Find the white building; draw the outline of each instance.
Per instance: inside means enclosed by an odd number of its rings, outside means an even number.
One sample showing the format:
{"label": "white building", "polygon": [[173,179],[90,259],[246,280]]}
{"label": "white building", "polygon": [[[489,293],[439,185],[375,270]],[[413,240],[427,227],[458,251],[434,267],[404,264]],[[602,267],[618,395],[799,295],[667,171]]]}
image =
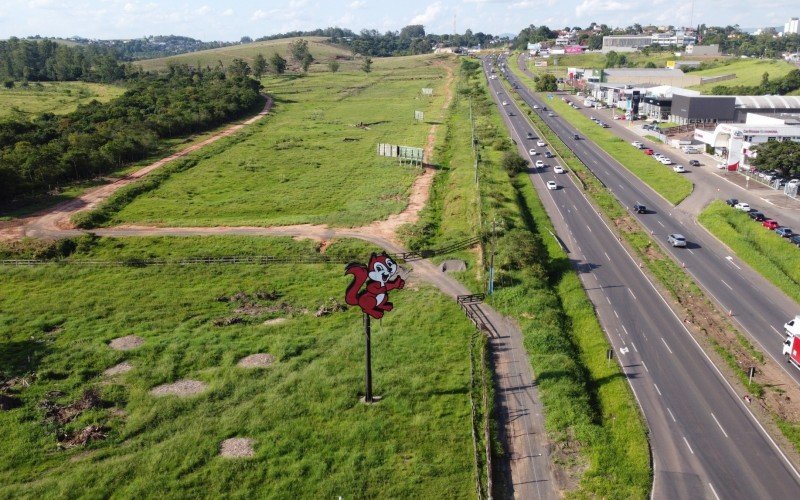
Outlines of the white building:
{"label": "white building", "polygon": [[784,29],[783,33],[784,35],[791,34],[796,34],[800,33],[800,21],[797,17],[793,17],[784,25]]}
{"label": "white building", "polygon": [[749,160],[756,155],[752,148],[757,145],[771,141],[791,141],[800,142],[800,115],[763,115],[749,112],[745,123],[738,123],[720,124],[712,131],[696,129],[694,135],[694,139],[714,148],[715,154],[726,159],[730,169],[750,169]]}

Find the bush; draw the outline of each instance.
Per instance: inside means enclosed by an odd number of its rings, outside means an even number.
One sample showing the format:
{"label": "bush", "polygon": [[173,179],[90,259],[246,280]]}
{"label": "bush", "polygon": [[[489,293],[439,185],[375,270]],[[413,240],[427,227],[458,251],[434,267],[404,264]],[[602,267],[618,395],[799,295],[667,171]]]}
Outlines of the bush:
{"label": "bush", "polygon": [[506,151],[503,156],[502,161],[502,166],[509,176],[514,177],[519,173],[525,172],[528,167],[528,161],[523,158],[515,151]]}

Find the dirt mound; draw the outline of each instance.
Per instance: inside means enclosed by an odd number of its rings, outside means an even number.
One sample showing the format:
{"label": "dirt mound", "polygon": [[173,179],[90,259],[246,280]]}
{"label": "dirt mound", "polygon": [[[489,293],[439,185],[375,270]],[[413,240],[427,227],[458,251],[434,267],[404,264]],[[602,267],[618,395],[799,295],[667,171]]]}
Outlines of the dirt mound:
{"label": "dirt mound", "polygon": [[107,437],[104,428],[96,425],[90,425],[85,428],[73,434],[66,434],[58,436],[59,443],[59,447],[66,448],[71,448],[77,446],[82,446],[88,443],[105,439]]}
{"label": "dirt mound", "polygon": [[144,339],[138,336],[133,335],[126,336],[114,339],[109,343],[109,347],[115,350],[121,351],[125,351],[129,350],[134,349],[140,346],[144,343]]}
{"label": "dirt mound", "polygon": [[133,369],[132,365],[126,361],[118,364],[104,371],[103,374],[106,376],[113,376],[126,373]]}
{"label": "dirt mound", "polygon": [[341,303],[336,299],[331,296],[327,301],[320,305],[318,309],[315,314],[316,317],[320,317],[329,315],[336,312],[342,312],[347,310],[346,305]]}
{"label": "dirt mound", "polygon": [[151,389],[150,393],[154,396],[161,396],[174,395],[180,397],[187,397],[199,394],[207,388],[207,384],[203,382],[194,380],[180,380],[170,384],[164,384]]}
{"label": "dirt mound", "polygon": [[255,453],[253,448],[255,443],[254,439],[246,438],[231,438],[223,441],[220,447],[220,456],[228,458],[240,458],[253,457]]}
{"label": "dirt mound", "polygon": [[269,367],[274,363],[275,359],[273,355],[266,353],[257,353],[245,357],[240,360],[237,364],[237,366],[247,368],[256,368]]}
{"label": "dirt mound", "polygon": [[54,391],[47,394],[45,399],[40,403],[39,407],[45,411],[45,419],[59,425],[67,424],[83,412],[90,409],[102,406],[102,402],[97,392],[93,389],[87,389],[78,400],[68,405],[61,405],[55,402],[55,399],[65,395],[58,391]]}
{"label": "dirt mound", "polygon": [[279,317],[277,318],[271,319],[264,322],[263,324],[267,326],[271,326],[281,324],[287,321],[287,318],[283,317]]}

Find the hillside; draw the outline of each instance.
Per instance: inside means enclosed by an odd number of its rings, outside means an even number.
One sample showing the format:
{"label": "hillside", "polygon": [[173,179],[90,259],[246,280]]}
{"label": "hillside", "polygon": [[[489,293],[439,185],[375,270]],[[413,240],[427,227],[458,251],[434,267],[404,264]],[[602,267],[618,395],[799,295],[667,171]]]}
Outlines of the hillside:
{"label": "hillside", "polygon": [[[166,69],[169,63],[174,62],[191,65],[214,66],[220,61],[227,67],[235,58],[243,59],[252,64],[256,55],[260,53],[268,58],[276,52],[289,61],[288,44],[300,38],[285,38],[232,46],[195,52],[168,57],[145,60],[134,63],[149,71]],[[328,44],[325,37],[302,37],[310,43],[309,49],[315,60],[312,71],[315,65],[324,64],[337,57],[350,57],[351,53],[346,49]]]}
{"label": "hillside", "polygon": [[796,67],[789,63],[782,60],[768,59],[757,59],[750,58],[746,59],[730,59],[728,64],[723,63],[718,66],[694,72],[690,74],[705,76],[713,76],[729,74],[736,74],[736,79],[690,87],[706,94],[711,92],[712,88],[717,85],[733,86],[742,85],[758,85],[761,81],[762,76],[765,72],[768,73],[771,80],[784,76]]}

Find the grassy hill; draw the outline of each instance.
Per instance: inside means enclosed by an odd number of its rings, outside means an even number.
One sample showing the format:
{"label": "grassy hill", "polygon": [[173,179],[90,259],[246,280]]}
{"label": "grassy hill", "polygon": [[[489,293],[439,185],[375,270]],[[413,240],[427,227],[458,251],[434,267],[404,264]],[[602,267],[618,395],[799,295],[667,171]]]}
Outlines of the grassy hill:
{"label": "grassy hill", "polygon": [[770,79],[775,79],[783,76],[796,67],[789,63],[781,60],[767,59],[736,59],[720,60],[718,66],[708,69],[692,72],[693,75],[707,76],[714,76],[735,73],[735,79],[691,87],[704,93],[710,93],[712,88],[717,85],[733,86],[742,85],[758,85],[764,73],[769,73]]}
{"label": "grassy hill", "polygon": [[64,114],[74,111],[79,104],[84,104],[94,100],[106,102],[120,95],[125,91],[123,87],[112,85],[78,82],[47,82],[39,84],[35,83],[25,87],[18,86],[12,89],[0,88],[0,118],[11,116],[31,116],[46,112],[51,112],[55,114]]}
{"label": "grassy hill", "polygon": [[[277,52],[289,61],[288,45],[299,38],[280,39],[258,42],[189,53],[168,57],[140,61],[134,63],[149,71],[165,70],[170,62],[183,64],[209,66],[215,66],[219,60],[226,66],[237,58],[243,59],[252,64],[257,54],[261,53],[267,58]],[[347,49],[329,44],[326,37],[301,37],[309,42],[309,49],[315,60],[310,71],[314,71],[315,67],[322,68],[329,61],[337,57],[351,57],[351,52]],[[342,61],[342,70],[346,69],[348,61]],[[354,68],[356,63],[352,62]]]}

